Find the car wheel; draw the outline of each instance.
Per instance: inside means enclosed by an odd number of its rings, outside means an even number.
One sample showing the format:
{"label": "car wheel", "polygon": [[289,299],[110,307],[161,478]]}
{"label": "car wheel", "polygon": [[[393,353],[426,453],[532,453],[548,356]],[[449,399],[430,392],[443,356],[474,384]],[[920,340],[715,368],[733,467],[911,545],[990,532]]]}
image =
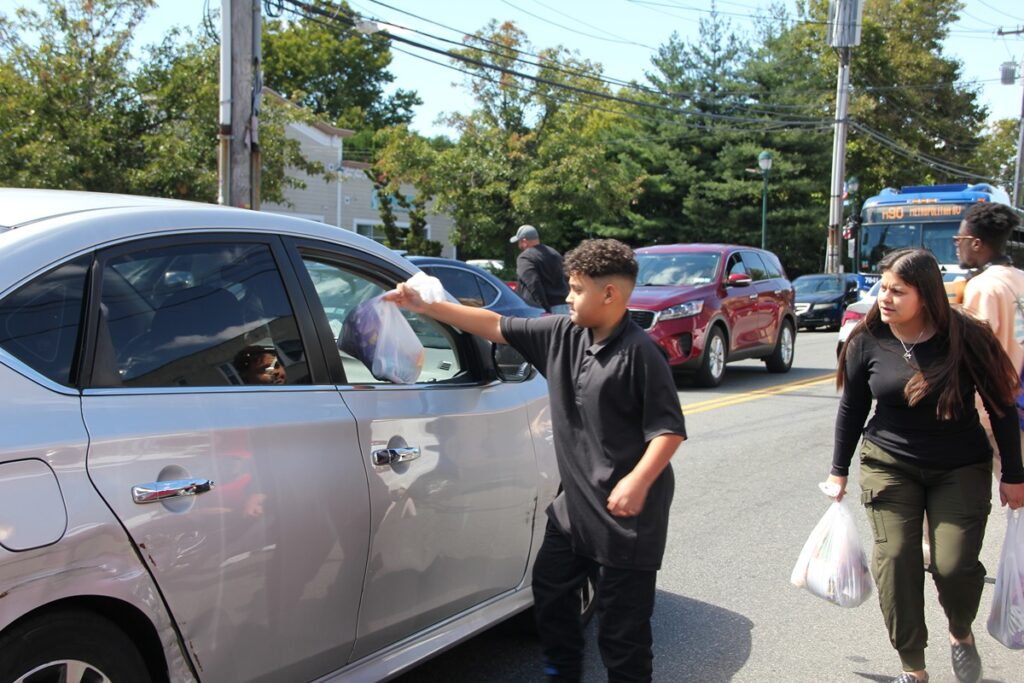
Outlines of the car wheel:
{"label": "car wheel", "polygon": [[713,327],[705,339],[704,350],[700,366],[695,376],[695,380],[698,385],[704,387],[714,387],[719,385],[723,379],[727,353],[727,349],[724,335],[719,327]]}
{"label": "car wheel", "polygon": [[146,682],[152,679],[141,655],[128,636],[112,622],[91,612],[68,611],[40,615],[12,628],[0,638],[0,681],[12,681],[16,683],[92,683]]}
{"label": "car wheel", "polygon": [[784,373],[790,370],[794,357],[795,337],[791,323],[786,322],[782,324],[776,346],[771,355],[765,359],[767,370],[772,373]]}

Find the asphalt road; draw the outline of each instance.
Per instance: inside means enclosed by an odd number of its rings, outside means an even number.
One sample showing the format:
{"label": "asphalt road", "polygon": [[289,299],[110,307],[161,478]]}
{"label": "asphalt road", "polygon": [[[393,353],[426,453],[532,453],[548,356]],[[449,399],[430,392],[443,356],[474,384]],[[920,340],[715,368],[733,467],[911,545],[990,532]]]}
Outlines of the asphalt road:
{"label": "asphalt road", "polygon": [[[899,671],[899,660],[889,644],[874,595],[859,608],[841,609],[790,585],[788,577],[805,539],[830,502],[816,488],[828,473],[838,398],[831,379],[835,366],[835,333],[803,332],[798,335],[794,368],[786,375],[769,375],[757,360],[729,365],[723,386],[713,390],[679,386],[690,437],[674,458],[676,486],[667,552],[659,578],[655,622],[655,681],[715,683],[886,682]],[[519,683],[543,680],[539,672],[540,650],[536,638],[513,622],[491,629],[397,679],[402,683]],[[1005,510],[996,506],[990,519],[983,557],[989,577],[975,629],[988,683],[1024,683],[1024,653],[1003,648],[985,629],[1005,526]],[[925,594],[933,646],[927,651],[931,683],[953,683],[944,617],[929,580]],[[588,632],[586,681],[605,681],[592,624]],[[855,494],[850,499],[868,553],[871,538]],[[849,491],[860,491],[854,472]]]}

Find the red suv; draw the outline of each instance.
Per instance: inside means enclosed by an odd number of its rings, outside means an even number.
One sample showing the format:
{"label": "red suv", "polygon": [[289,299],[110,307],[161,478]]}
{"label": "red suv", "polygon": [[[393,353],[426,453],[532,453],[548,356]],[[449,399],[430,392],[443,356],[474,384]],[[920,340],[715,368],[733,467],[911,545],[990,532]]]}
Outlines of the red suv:
{"label": "red suv", "polygon": [[637,284],[629,302],[631,316],[653,339],[665,353],[674,371],[693,374],[700,386],[717,386],[722,380],[726,362],[749,358],[763,359],[769,372],[782,373],[789,371],[793,360],[797,320],[794,310],[794,291],[777,257],[770,252],[750,247],[713,244],[681,244],[646,247],[635,250],[639,268]]}

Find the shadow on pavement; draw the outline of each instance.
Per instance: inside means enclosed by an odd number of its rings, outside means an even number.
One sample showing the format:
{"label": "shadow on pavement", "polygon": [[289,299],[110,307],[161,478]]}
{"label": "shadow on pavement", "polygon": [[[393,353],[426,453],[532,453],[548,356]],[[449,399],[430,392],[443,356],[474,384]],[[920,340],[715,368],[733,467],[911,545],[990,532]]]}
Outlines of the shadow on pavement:
{"label": "shadow on pavement", "polygon": [[[743,666],[750,655],[752,622],[742,615],[705,603],[659,590],[653,619],[654,641],[654,681],[664,683],[683,683],[689,681],[705,683],[728,683]],[[519,683],[541,681],[541,648],[536,636],[523,628],[524,620],[514,619],[487,631],[396,679],[400,683],[468,682],[479,683]],[[596,683],[607,679],[597,647],[595,622],[587,629],[584,681]]]}
{"label": "shadow on pavement", "polygon": [[707,683],[728,683],[743,667],[751,654],[751,634],[753,622],[741,614],[713,605],[663,591],[658,591],[654,619],[655,681],[678,683],[689,681]]}

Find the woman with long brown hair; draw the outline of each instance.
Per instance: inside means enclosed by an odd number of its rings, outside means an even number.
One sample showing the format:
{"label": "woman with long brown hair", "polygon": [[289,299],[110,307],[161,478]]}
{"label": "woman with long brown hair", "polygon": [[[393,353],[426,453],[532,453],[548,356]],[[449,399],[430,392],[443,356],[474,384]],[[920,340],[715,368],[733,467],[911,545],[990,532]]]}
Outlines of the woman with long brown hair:
{"label": "woman with long brown hair", "polygon": [[[846,342],[839,359],[837,386],[843,390],[838,416],[830,481],[840,486],[839,500],[845,493],[850,464],[862,436],[860,474],[861,495],[876,538],[871,566],[890,640],[900,657],[903,670],[891,683],[917,683],[928,680],[924,652],[926,645],[922,524],[926,512],[930,523],[931,573],[949,623],[952,664],[957,679],[964,683],[980,682],[982,668],[972,631],[984,584],[985,570],[979,558],[991,504],[992,449],[981,425],[973,397],[976,391],[984,401],[1003,462],[1000,501],[1014,509],[1024,506],[1024,480],[1015,399],[1018,388],[1017,373],[989,327],[949,305],[936,259],[928,250],[901,249],[888,253],[878,265],[883,278],[876,303]],[[865,427],[873,399],[876,411]]]}

